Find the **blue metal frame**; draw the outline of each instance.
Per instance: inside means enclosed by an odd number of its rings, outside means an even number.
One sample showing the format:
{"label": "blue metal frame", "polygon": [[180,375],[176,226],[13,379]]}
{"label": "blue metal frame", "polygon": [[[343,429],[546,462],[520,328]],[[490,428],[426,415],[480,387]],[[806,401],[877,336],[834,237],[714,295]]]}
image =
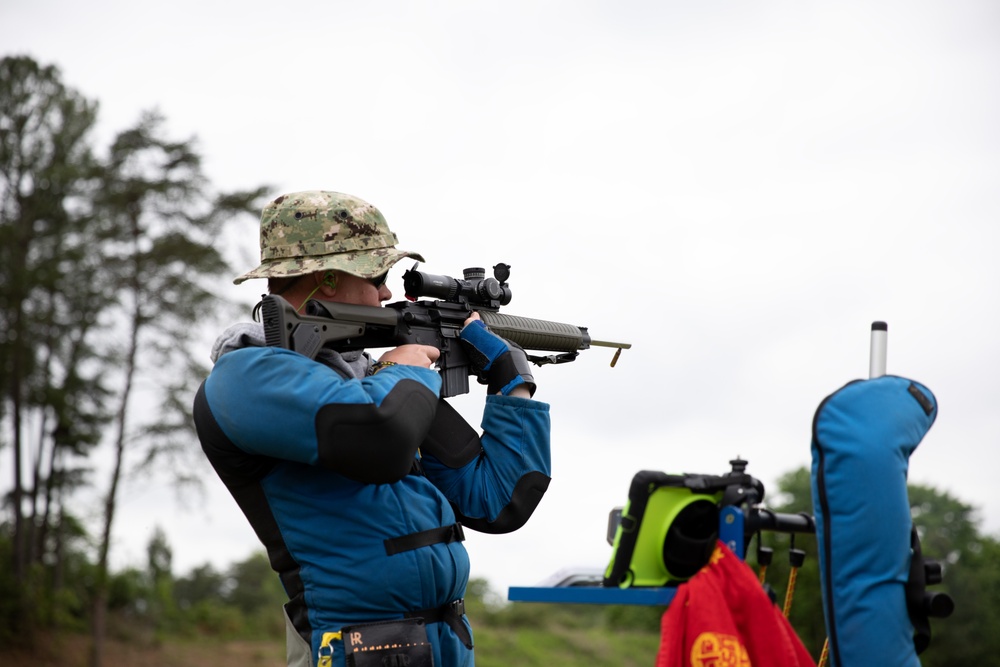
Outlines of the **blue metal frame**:
{"label": "blue metal frame", "polygon": [[[552,603],[607,604],[668,606],[672,601],[676,593],[676,586],[635,588],[606,588],[598,586],[570,586],[568,587],[509,587],[508,592],[508,601]],[[744,558],[744,531],[745,519],[742,510],[735,506],[725,506],[720,513],[719,539],[740,558]]]}
{"label": "blue metal frame", "polygon": [[642,588],[605,588],[597,586],[582,586],[580,587],[511,587],[508,591],[508,600],[526,602],[637,605],[653,605],[668,606],[676,594],[676,587]]}
{"label": "blue metal frame", "polygon": [[720,515],[719,538],[731,551],[741,559],[745,558],[744,550],[745,532],[745,518],[742,510],[736,506],[727,506],[722,508]]}

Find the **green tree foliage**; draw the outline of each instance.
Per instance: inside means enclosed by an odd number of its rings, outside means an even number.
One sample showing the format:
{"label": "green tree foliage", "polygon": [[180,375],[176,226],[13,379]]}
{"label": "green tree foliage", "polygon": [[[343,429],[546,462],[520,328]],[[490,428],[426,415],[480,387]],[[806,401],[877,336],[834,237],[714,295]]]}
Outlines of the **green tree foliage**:
{"label": "green tree foliage", "polygon": [[178,606],[182,613],[203,602],[217,601],[222,598],[226,585],[226,574],[217,571],[211,564],[206,564],[194,568],[185,576],[176,580],[174,587],[174,592]]}
{"label": "green tree foliage", "polygon": [[[103,350],[121,372],[115,375],[113,465],[104,503],[103,528],[98,547],[98,567],[92,616],[94,622],[92,667],[99,667],[105,612],[108,555],[125,456],[132,443],[142,443],[147,464],[164,453],[191,452],[186,445],[196,438],[189,415],[190,397],[205,371],[195,360],[190,345],[198,323],[211,315],[218,300],[209,283],[229,270],[218,241],[223,225],[237,213],[253,213],[261,191],[212,195],[192,140],[176,141],[166,136],[161,115],[147,112],[136,126],[119,134],[113,142],[94,204],[98,218],[118,233],[102,247],[107,266],[114,267],[109,278],[118,298],[110,312],[122,328],[121,343]],[[156,378],[158,412],[152,420],[135,419],[132,407],[137,382],[142,376]],[[174,369],[170,377],[159,372],[163,368]],[[189,463],[175,469],[182,472],[193,468]]]}
{"label": "green tree foliage", "polygon": [[83,481],[82,471],[69,459],[84,454],[98,441],[105,414],[100,400],[105,392],[98,367],[86,363],[94,357],[86,339],[95,322],[92,315],[101,308],[86,297],[89,248],[88,228],[92,219],[86,202],[95,187],[98,169],[87,137],[96,118],[96,105],[62,84],[57,68],[40,66],[29,58],[11,57],[0,60],[0,398],[0,446],[10,446],[12,464],[10,571],[20,584],[11,608],[17,612],[5,616],[2,623],[18,638],[28,637],[34,624],[46,622],[47,601],[60,594],[62,564],[47,570],[42,564],[47,555],[64,553],[71,520],[64,507],[67,494]]}
{"label": "green tree foliage", "polygon": [[164,567],[163,557],[171,552],[162,533],[158,533],[149,544],[150,562],[145,579],[147,583],[138,606],[144,610],[135,620],[161,633],[200,636],[238,638],[284,637],[284,619],[281,608],[287,599],[277,576],[270,568],[266,554],[258,552],[220,572],[207,564],[192,569],[188,575],[174,579]]}
{"label": "green tree foliage", "polygon": [[915,524],[921,537],[921,546],[924,556],[938,560],[944,567],[944,579],[942,585],[929,587],[928,591],[946,591],[955,601],[955,612],[946,619],[931,619],[932,640],[930,646],[920,657],[924,667],[960,667],[993,664],[1000,653],[1000,635],[991,630],[1000,626],[1000,542],[995,536],[981,535],[979,528],[979,520],[974,509],[947,493],[922,485],[909,485],[909,495]]}
{"label": "green tree foliage", "polygon": [[[97,666],[103,614],[109,600],[111,579],[107,564],[120,480],[127,473],[126,451],[134,463],[169,471],[175,453],[189,451],[194,432],[188,417],[190,398],[204,372],[191,353],[191,343],[202,322],[221,306],[211,282],[230,272],[218,240],[227,222],[239,214],[256,214],[263,187],[241,192],[215,193],[203,172],[194,141],[169,138],[159,113],[144,113],[136,125],[118,134],[104,156],[98,156],[90,141],[98,106],[63,84],[58,69],[21,56],[0,59],[0,449],[9,446],[13,461],[9,555],[16,599],[0,608],[12,636],[29,637],[32,628],[55,621],[56,615],[46,613],[66,579],[66,544],[74,519],[66,509],[78,486],[89,481],[85,464],[96,445],[111,446],[114,461],[101,508],[102,524],[89,586]],[[159,406],[156,411],[135,410],[140,399]],[[191,481],[188,461],[176,478]]]}
{"label": "green tree foliage", "polygon": [[165,534],[161,528],[157,527],[147,546],[147,568],[148,584],[150,589],[149,598],[149,613],[156,621],[157,630],[170,631],[176,627],[180,620],[173,589],[175,584],[172,572],[172,562],[173,554]]}

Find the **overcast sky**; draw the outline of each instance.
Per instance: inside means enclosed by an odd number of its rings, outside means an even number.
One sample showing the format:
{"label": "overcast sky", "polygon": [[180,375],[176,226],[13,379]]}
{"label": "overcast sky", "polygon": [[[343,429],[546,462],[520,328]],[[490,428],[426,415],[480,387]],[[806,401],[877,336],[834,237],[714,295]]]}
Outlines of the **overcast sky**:
{"label": "overcast sky", "polygon": [[[911,460],[910,480],[944,489],[980,509],[985,531],[1000,533],[1000,388],[1000,52],[1000,4],[991,1],[899,2],[412,2],[172,2],[0,0],[0,55],[24,54],[60,67],[65,82],[99,103],[102,140],[136,122],[142,110],[159,108],[173,137],[195,137],[217,188],[328,189],[356,194],[381,208],[404,248],[423,253],[429,272],[459,275],[464,267],[512,264],[510,313],[587,326],[594,337],[633,343],[611,370],[609,349],[587,350],[576,363],[538,370],[539,398],[553,405],[553,482],[528,526],[507,536],[469,535],[474,576],[487,577],[496,589],[533,584],[564,567],[604,568],[611,554],[604,538],[608,510],[624,503],[633,473],[642,469],[720,474],[738,454],[772,490],[778,476],[810,462],[810,426],[817,404],[848,381],[867,376],[870,323],[888,321],[888,371],[926,384],[941,403],[938,420]],[[220,566],[245,558],[257,542],[218,479],[208,478],[209,498],[185,510],[163,485],[126,485],[115,548],[119,563],[144,564],[144,548],[154,525],[168,530],[178,573],[209,560]],[[227,241],[241,272],[257,264],[256,225],[251,220]],[[251,303],[264,287],[253,282],[219,289]],[[483,389],[456,404],[477,425]],[[389,281],[401,299],[400,268]]]}

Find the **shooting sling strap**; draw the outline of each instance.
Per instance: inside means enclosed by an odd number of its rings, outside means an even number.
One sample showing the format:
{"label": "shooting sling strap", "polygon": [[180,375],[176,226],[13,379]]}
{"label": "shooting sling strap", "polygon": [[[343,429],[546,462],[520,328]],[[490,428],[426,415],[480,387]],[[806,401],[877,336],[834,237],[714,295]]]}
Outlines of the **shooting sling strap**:
{"label": "shooting sling strap", "polygon": [[450,525],[418,532],[399,537],[384,540],[385,551],[388,556],[434,544],[460,542],[465,540],[464,530],[459,522]]}

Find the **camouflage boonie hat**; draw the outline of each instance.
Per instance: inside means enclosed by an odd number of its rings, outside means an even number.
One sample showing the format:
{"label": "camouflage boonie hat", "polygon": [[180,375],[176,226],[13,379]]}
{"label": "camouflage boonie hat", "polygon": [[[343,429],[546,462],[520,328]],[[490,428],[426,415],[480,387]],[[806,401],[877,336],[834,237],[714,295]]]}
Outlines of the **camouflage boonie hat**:
{"label": "camouflage boonie hat", "polygon": [[408,257],[424,262],[423,257],[416,253],[396,249],[397,237],[389,228],[381,212],[369,203],[351,195],[327,191],[304,191],[279,196],[262,210],[260,233],[261,263],[258,267],[234,279],[235,285],[252,278],[289,277],[325,270],[339,270],[364,278],[370,278],[386,273],[398,260]]}

